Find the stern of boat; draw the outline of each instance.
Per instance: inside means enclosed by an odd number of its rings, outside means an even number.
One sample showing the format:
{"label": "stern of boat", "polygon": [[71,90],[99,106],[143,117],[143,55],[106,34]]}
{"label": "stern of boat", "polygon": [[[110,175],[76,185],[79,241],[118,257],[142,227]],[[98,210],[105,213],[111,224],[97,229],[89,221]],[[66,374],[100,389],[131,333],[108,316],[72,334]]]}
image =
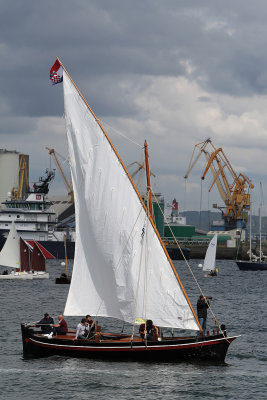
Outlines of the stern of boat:
{"label": "stern of boat", "polygon": [[26,358],[30,358],[38,356],[38,354],[36,354],[36,350],[32,343],[30,339],[32,336],[34,332],[34,331],[33,327],[32,327],[27,324],[21,324],[22,339],[23,347],[23,357]]}

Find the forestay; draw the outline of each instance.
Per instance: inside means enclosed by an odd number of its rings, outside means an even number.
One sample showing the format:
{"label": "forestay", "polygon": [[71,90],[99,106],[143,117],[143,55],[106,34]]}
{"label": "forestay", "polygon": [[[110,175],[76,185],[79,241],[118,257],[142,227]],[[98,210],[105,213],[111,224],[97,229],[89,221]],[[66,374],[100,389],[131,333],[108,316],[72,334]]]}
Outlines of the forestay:
{"label": "forestay", "polygon": [[12,221],[11,227],[5,243],[0,253],[0,265],[7,267],[16,268],[20,268],[20,252],[19,237],[16,230],[14,222]]}
{"label": "forestay", "polygon": [[76,239],[75,256],[71,284],[64,313],[65,315],[80,316],[88,314],[117,318],[132,324],[138,318],[152,319],[156,325],[161,326],[182,328],[195,330],[199,329],[193,313],[181,288],[176,279],[170,263],[133,185],[122,164],[104,133],[65,71],[63,76],[65,116],[74,193],[76,218]]}
{"label": "forestay", "polygon": [[215,235],[210,242],[205,256],[203,268],[203,271],[211,271],[215,270],[216,257],[217,241],[217,235]]}

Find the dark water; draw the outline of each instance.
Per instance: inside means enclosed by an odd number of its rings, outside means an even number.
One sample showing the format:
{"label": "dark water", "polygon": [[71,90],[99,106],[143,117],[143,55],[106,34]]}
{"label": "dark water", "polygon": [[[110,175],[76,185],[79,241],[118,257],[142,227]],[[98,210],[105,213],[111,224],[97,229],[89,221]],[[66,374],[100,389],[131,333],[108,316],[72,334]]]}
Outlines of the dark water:
{"label": "dark water", "polygon": [[[53,261],[48,267],[50,274],[50,280],[22,281],[0,281],[1,312],[0,349],[0,399],[87,399],[91,398],[104,399],[214,399],[267,399],[267,379],[266,312],[266,290],[267,272],[240,272],[235,263],[230,261],[218,261],[220,272],[217,278],[204,278],[202,272],[197,266],[197,261],[190,262],[205,294],[213,297],[211,305],[220,323],[226,323],[228,334],[243,335],[234,341],[229,348],[225,366],[197,365],[187,363],[177,364],[146,364],[134,362],[120,362],[116,363],[57,357],[33,360],[23,360],[20,330],[20,322],[38,321],[44,312],[48,312],[55,317],[63,311],[68,289],[68,285],[54,285],[54,277],[59,275],[61,271],[60,263]],[[200,293],[190,278],[183,262],[176,262],[176,266],[194,307]],[[103,328],[108,328],[113,323],[108,320],[98,319]],[[79,318],[68,318],[69,326],[75,327]],[[212,319],[210,315],[207,322],[212,326]]]}

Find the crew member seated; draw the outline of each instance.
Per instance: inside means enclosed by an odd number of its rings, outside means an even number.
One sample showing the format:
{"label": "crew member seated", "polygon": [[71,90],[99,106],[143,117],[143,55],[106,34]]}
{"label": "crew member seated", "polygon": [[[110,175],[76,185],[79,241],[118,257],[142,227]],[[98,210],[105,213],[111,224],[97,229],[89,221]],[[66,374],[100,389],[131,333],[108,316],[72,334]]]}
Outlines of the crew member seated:
{"label": "crew member seated", "polygon": [[43,318],[34,326],[39,327],[41,327],[41,330],[43,334],[50,334],[53,330],[52,326],[54,323],[54,321],[52,317],[47,313],[45,313]]}
{"label": "crew member seated", "polygon": [[158,336],[158,327],[154,326],[152,320],[147,320],[146,323],[140,325],[139,330],[139,331],[141,338],[146,339],[152,341],[157,340]]}
{"label": "crew member seated", "polygon": [[68,331],[68,326],[66,322],[63,317],[64,316],[60,314],[59,316],[58,314],[58,323],[53,325],[53,333],[56,334],[62,335],[66,335]]}
{"label": "crew member seated", "polygon": [[90,315],[86,315],[86,317],[85,317],[88,323],[89,332],[94,332],[95,330],[95,321],[92,319]]}
{"label": "crew member seated", "polygon": [[87,337],[88,327],[88,323],[84,317],[79,324],[77,326],[76,330],[76,334],[75,339],[86,339]]}

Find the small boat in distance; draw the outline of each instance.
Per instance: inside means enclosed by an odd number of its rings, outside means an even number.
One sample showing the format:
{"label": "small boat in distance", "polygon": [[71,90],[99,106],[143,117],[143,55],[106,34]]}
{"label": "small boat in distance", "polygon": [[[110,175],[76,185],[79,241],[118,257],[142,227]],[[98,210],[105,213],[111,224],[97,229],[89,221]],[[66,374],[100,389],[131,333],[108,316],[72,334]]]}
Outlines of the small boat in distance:
{"label": "small boat in distance", "polygon": [[[251,228],[252,224],[251,221],[252,209],[250,212],[250,224],[249,245],[249,250],[248,252],[249,256],[249,260],[236,260],[236,263],[239,269],[243,271],[262,271],[267,270],[267,262],[265,261],[267,257],[263,255],[262,251],[261,224],[261,215],[262,205],[260,202],[259,213],[259,241],[260,243],[259,256],[253,253],[252,248],[252,235]],[[260,182],[261,197],[263,196],[262,193],[262,185]]]}
{"label": "small boat in distance", "polygon": [[67,254],[66,239],[66,235],[64,235],[64,239],[65,255],[65,264],[64,262],[60,265],[64,265],[66,268],[66,272],[61,274],[59,278],[58,276],[55,280],[55,283],[58,284],[70,284],[71,280],[71,277],[68,272],[68,263]]}
{"label": "small boat in distance", "polygon": [[21,238],[17,233],[13,220],[11,226],[7,239],[1,252],[0,253],[0,265],[13,269],[9,274],[7,269],[0,275],[0,279],[40,279],[49,278],[49,273],[45,269],[45,258],[42,251],[37,242],[34,242],[32,246]]}
{"label": "small boat in distance", "polygon": [[206,253],[203,266],[203,271],[205,274],[205,276],[217,276],[218,274],[218,268],[216,268],[216,260],[217,240],[217,235],[214,235],[214,236],[210,242],[207,250]]}
{"label": "small boat in distance", "polygon": [[[50,72],[51,79],[56,83],[61,81],[59,71],[63,68],[64,110],[75,202],[76,224],[76,248],[71,282],[64,312],[65,316],[85,316],[89,312],[96,317],[106,317],[129,323],[133,329],[128,334],[106,332],[97,324],[93,334],[85,338],[76,340],[73,332],[48,338],[30,324],[21,324],[23,351],[24,358],[58,355],[104,359],[116,361],[120,359],[158,362],[203,361],[219,363],[224,361],[229,345],[237,336],[227,336],[224,325],[217,324],[218,328],[212,335],[204,336],[201,326],[177,272],[154,224],[151,211],[147,208],[142,199],[117,151],[101,125],[61,62],[57,59]],[[151,339],[146,330],[147,320],[153,320],[154,326],[160,327],[159,333]],[[179,336],[161,333],[164,327],[182,330]],[[136,330],[144,322],[144,329],[142,338]],[[148,183],[148,195],[151,196],[151,187]],[[102,204],[106,205],[104,219]]]}
{"label": "small boat in distance", "polygon": [[258,256],[254,262],[254,259],[252,257],[251,260],[247,261],[243,261],[243,260],[236,261],[236,263],[240,270],[245,271],[262,271],[266,270],[267,272],[267,262],[259,261],[259,260]]}

